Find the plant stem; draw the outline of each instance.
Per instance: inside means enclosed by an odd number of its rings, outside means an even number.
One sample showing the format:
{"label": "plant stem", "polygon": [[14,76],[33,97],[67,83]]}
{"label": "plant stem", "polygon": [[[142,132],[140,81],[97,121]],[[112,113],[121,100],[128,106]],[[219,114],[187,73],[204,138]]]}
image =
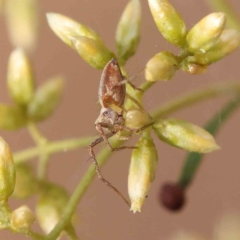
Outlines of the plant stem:
{"label": "plant stem", "polygon": [[[185,189],[186,188],[187,188],[194,178],[194,177],[199,166],[202,161],[204,154],[201,154],[193,152],[188,154],[178,182],[178,186],[179,185]],[[238,98],[233,101],[231,101],[224,106],[221,110],[221,111],[215,114],[210,121],[206,124],[205,129],[213,135],[215,135],[218,131],[224,122],[233,114],[235,110],[239,108],[240,104],[240,98]],[[219,119],[221,119],[221,124],[219,123]]]}
{"label": "plant stem", "polygon": [[[190,94],[175,98],[174,100],[164,105],[158,110],[153,113],[154,119],[158,118],[163,115],[171,113],[179,109],[197,102],[208,99],[208,98],[220,96],[227,93],[240,93],[240,83],[232,83],[230,84],[218,84],[212,87],[207,89],[199,90]],[[71,217],[75,210],[77,205],[93,180],[96,174],[95,169],[93,163],[87,171],[76,188],[69,201],[62,215],[60,220],[53,230],[49,234],[47,237],[48,240],[52,240],[56,239],[61,232],[67,225],[70,221]],[[112,153],[106,148],[104,148],[97,157],[100,168],[109,158]],[[110,144],[114,147],[121,147],[122,141],[115,140],[114,138],[114,142]]]}
{"label": "plant stem", "polygon": [[239,31],[240,31],[240,19],[239,14],[235,11],[234,10],[227,1],[228,0],[206,0],[206,3],[212,8],[217,11],[221,11],[225,13],[227,16],[227,24],[231,27]]}
{"label": "plant stem", "polygon": [[157,110],[153,111],[152,116],[155,120],[156,120],[164,116],[172,113],[187,106],[189,106],[204,100],[206,100],[210,98],[219,97],[228,94],[240,94],[240,83],[236,82],[231,83],[217,84],[216,84],[206,89],[197,90],[171,100],[164,104],[160,106]]}
{"label": "plant stem", "polygon": [[[97,137],[87,137],[83,138],[79,138],[66,140],[51,142],[49,142],[45,148],[46,153],[51,154],[61,152],[68,152],[66,151],[77,149],[81,147],[85,147],[95,139]],[[39,156],[41,153],[41,149],[38,147],[35,147],[17,152],[13,155],[14,159],[14,161],[16,164],[24,162],[32,158]]]}

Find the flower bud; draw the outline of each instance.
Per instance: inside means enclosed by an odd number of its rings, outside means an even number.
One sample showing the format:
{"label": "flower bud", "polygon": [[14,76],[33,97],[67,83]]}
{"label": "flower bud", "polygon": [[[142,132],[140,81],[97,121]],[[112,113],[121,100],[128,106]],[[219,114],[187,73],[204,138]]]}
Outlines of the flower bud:
{"label": "flower bud", "polygon": [[63,89],[64,82],[62,77],[58,76],[52,78],[46,82],[41,86],[38,88],[32,101],[28,106],[28,115],[32,120],[37,121],[41,121],[45,119],[51,115],[60,101]]}
{"label": "flower bud", "polygon": [[73,48],[74,48],[72,44],[72,37],[84,36],[93,39],[97,40],[102,41],[100,37],[95,31],[88,27],[84,25],[79,23],[68,17],[61,14],[53,13],[48,13],[47,16],[47,20],[50,27],[57,36],[65,43],[69,46]]}
{"label": "flower bud", "polygon": [[209,51],[204,54],[198,54],[194,56],[195,60],[195,62],[201,64],[208,65],[217,61],[218,61],[224,57],[231,53],[240,46],[240,33],[237,31],[233,29],[224,29],[222,33],[217,42]]}
{"label": "flower bud", "polygon": [[205,130],[193,124],[186,122],[182,120],[174,119],[163,119],[156,122],[153,126],[153,128],[157,136],[163,141],[168,143],[172,145],[189,151],[201,153],[205,153],[214,151],[219,149],[219,147],[216,143],[212,135]]}
{"label": "flower bud", "polygon": [[32,69],[30,62],[27,56],[23,50],[19,48],[18,48],[11,53],[8,64],[8,70],[7,79],[8,87],[10,94],[12,98],[17,104],[22,105],[27,105],[32,99],[34,92],[34,87]]}
{"label": "flower bud", "polygon": [[137,109],[131,108],[133,109],[128,110],[126,114],[125,121],[125,126],[135,129],[137,129],[141,128],[147,124],[150,123],[151,119],[151,118],[147,112],[142,109]]}
{"label": "flower bud", "polygon": [[0,136],[0,201],[5,200],[7,200],[9,196],[13,193],[15,185],[15,169],[12,154],[9,146]]}
{"label": "flower bud", "polygon": [[36,216],[40,225],[40,226],[47,235],[53,229],[60,219],[61,215],[65,208],[69,198],[67,192],[62,188],[56,185],[50,184],[43,186],[43,191],[36,206]]}
{"label": "flower bud", "polygon": [[78,37],[72,37],[72,43],[74,47],[78,53],[83,59],[85,61],[91,66],[97,69],[103,69],[110,60],[115,57],[114,53],[111,52],[101,41],[86,37],[82,36]]}
{"label": "flower bud", "polygon": [[14,210],[11,214],[11,224],[14,229],[25,230],[30,230],[32,224],[34,223],[35,219],[33,212],[30,210],[28,206],[24,205]]}
{"label": "flower bud", "polygon": [[171,53],[166,51],[164,51],[157,54],[149,60],[146,66],[145,73],[145,77],[147,81],[153,82],[159,80],[170,80],[174,75],[177,68],[178,64],[177,58]]}
{"label": "flower bud", "polygon": [[117,51],[119,59],[124,62],[128,59],[133,55],[134,55],[138,46],[140,39],[141,16],[141,4],[139,0],[130,0],[122,15],[117,27],[116,36]]}
{"label": "flower bud", "polygon": [[[188,62],[188,58],[184,60],[181,64],[181,69],[186,72],[190,74],[202,74],[206,72],[207,68],[207,66],[206,65],[202,65],[195,63]],[[194,56],[192,57],[188,57],[191,58],[195,58]]]}
{"label": "flower bud", "polygon": [[16,182],[13,194],[11,195],[14,197],[23,199],[28,197],[36,192],[38,185],[37,181],[33,173],[31,168],[28,164],[24,163],[20,163],[22,164],[17,164],[15,165],[16,173]]}
{"label": "flower bud", "polygon": [[225,14],[220,12],[218,13],[212,13],[208,15],[198,22],[189,32],[186,39],[187,41],[188,50],[191,52],[196,53],[205,53],[215,45],[221,34],[225,26],[226,18]]}
{"label": "flower bud", "polygon": [[155,176],[156,169],[158,157],[156,148],[152,139],[149,134],[144,133],[144,134],[141,138],[137,144],[137,149],[133,149],[131,160],[129,171],[128,180],[128,190],[129,196],[131,200],[131,209],[135,214],[138,210],[140,212],[143,204],[148,193],[150,186],[151,182],[154,180]]}
{"label": "flower bud", "polygon": [[182,18],[169,2],[168,0],[148,0],[149,6],[155,22],[159,30],[167,41],[175,45],[180,47],[184,47],[185,43],[185,39],[187,34],[187,30],[184,22]]}
{"label": "flower bud", "polygon": [[159,199],[163,206],[167,208],[168,210],[172,211],[176,211],[181,210],[185,203],[185,193],[183,188],[182,188],[178,185],[174,183],[167,183],[163,185],[163,186],[160,193],[160,197]]}
{"label": "flower bud", "polygon": [[20,47],[26,50],[31,50],[36,45],[38,28],[38,21],[39,17],[38,12],[38,0],[23,0],[19,1],[15,0],[7,0],[4,2],[6,9],[6,17],[10,39],[12,43],[15,47]]}
{"label": "flower bud", "polygon": [[27,125],[27,119],[21,108],[19,108],[15,106],[10,106],[3,104],[0,103],[0,129],[7,130],[16,130]]}

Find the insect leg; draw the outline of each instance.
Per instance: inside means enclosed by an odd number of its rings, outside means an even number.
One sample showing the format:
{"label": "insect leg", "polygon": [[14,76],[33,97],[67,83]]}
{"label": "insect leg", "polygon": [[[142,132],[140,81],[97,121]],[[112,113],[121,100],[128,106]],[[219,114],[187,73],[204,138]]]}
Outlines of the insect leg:
{"label": "insect leg", "polygon": [[[99,138],[92,142],[88,147],[89,154],[93,161],[98,178],[105,184],[109,187],[121,197],[128,206],[130,206],[130,203],[128,201],[117,188],[114,187],[110,182],[105,179],[101,173],[100,168],[97,161],[93,150],[94,146],[95,146],[101,142],[105,140],[104,139],[103,137],[99,137]],[[108,138],[114,135],[115,133],[116,132],[111,132],[107,135],[104,136],[107,138]]]}

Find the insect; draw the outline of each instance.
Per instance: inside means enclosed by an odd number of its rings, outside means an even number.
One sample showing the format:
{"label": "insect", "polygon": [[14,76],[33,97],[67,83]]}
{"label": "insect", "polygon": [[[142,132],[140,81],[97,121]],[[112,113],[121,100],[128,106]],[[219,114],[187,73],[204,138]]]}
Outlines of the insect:
{"label": "insect", "polygon": [[[123,195],[108,181],[102,176],[100,169],[93,150],[94,146],[95,146],[101,142],[105,141],[106,145],[113,151],[130,148],[129,149],[137,148],[130,146],[125,146],[117,148],[113,148],[109,142],[108,139],[114,135],[118,132],[124,129],[128,130],[132,133],[136,133],[141,131],[150,125],[147,125],[142,128],[138,129],[132,129],[126,126],[124,126],[125,120],[123,115],[124,111],[123,107],[126,96],[126,83],[129,83],[133,88],[137,90],[142,91],[142,89],[136,88],[134,84],[125,78],[122,74],[120,68],[116,59],[111,59],[106,65],[104,69],[100,80],[100,84],[98,94],[99,101],[102,108],[101,109],[99,116],[95,122],[95,126],[100,135],[101,136],[91,143],[88,147],[89,155],[93,160],[97,174],[101,181],[112,189],[129,205],[129,203]],[[137,101],[131,98],[137,105]]]}

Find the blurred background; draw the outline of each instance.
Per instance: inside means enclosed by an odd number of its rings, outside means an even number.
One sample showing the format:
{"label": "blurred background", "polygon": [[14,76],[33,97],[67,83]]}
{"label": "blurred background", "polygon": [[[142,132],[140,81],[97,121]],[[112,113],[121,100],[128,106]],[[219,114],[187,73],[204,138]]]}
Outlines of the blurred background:
{"label": "blurred background", "polygon": [[[161,187],[165,182],[177,180],[187,152],[170,146],[155,138],[155,143],[158,149],[159,161],[156,179],[152,185],[141,213],[134,214],[128,210],[120,198],[96,178],[79,204],[77,209],[78,219],[76,228],[79,239],[113,239],[117,240],[152,239],[181,239],[175,237],[180,232],[192,233],[192,239],[199,239],[194,236],[202,236],[202,239],[218,239],[217,235],[213,237],[220,220],[230,214],[234,214],[240,222],[240,192],[239,188],[240,178],[239,170],[240,166],[239,156],[240,130],[239,126],[240,112],[238,110],[222,128],[216,139],[217,143],[221,146],[221,150],[207,155],[193,183],[187,191],[187,204],[180,212],[172,213],[163,208],[159,202],[158,198]],[[76,0],[61,1],[52,0],[50,1],[39,1],[39,32],[37,46],[31,53],[31,57],[36,78],[36,85],[40,84],[52,76],[60,74],[66,78],[64,97],[59,107],[49,119],[39,124],[40,131],[50,140],[60,140],[84,136],[92,136],[96,134],[94,123],[99,113],[99,107],[96,103],[101,71],[92,68],[83,61],[78,54],[62,42],[50,29],[46,20],[46,13],[51,12],[61,13],[86,25],[97,31],[111,50],[115,51],[115,32],[118,21],[128,1],[124,0],[117,1],[105,0],[100,1]],[[147,111],[185,92],[202,88],[218,82],[239,81],[239,65],[240,57],[238,49],[233,54],[210,66],[205,74],[199,75],[190,75],[178,70],[175,77],[169,82],[160,82],[156,84],[145,94],[144,103]],[[165,40],[158,31],[150,13],[147,1],[142,1],[142,28],[141,41],[137,52],[128,62],[126,66],[129,75],[134,75],[139,73],[154,54],[164,50],[171,51],[176,54],[178,50]],[[71,194],[91,163],[88,159],[87,148],[56,154],[51,157],[48,172],[49,180],[63,186]],[[131,152],[127,150],[114,153],[102,170],[103,175],[127,197],[127,178]],[[220,110],[222,105],[230,97],[224,97],[220,99],[209,100],[174,113],[174,117],[188,121],[201,126],[216,112]],[[183,1],[171,0],[172,5],[177,9],[185,21],[188,29],[205,16],[214,11],[208,4],[208,1],[197,1],[187,0]],[[10,43],[3,14],[0,19],[0,31],[1,35],[0,48],[0,102],[11,103],[6,84],[7,62],[13,47]],[[14,132],[0,131],[0,135],[8,142],[13,152],[31,147],[34,143],[26,130],[24,129]],[[33,211],[36,199],[33,197],[27,200],[11,200],[10,204],[13,209],[26,203]],[[9,231],[0,231],[0,239],[27,239],[21,235],[14,235]],[[240,2],[236,0],[228,0],[229,4],[240,14]],[[144,81],[144,76],[140,75],[134,82],[138,85]],[[37,159],[31,159],[31,165],[36,166]],[[133,145],[137,139],[133,139],[128,144]],[[36,223],[34,228],[40,230]]]}

